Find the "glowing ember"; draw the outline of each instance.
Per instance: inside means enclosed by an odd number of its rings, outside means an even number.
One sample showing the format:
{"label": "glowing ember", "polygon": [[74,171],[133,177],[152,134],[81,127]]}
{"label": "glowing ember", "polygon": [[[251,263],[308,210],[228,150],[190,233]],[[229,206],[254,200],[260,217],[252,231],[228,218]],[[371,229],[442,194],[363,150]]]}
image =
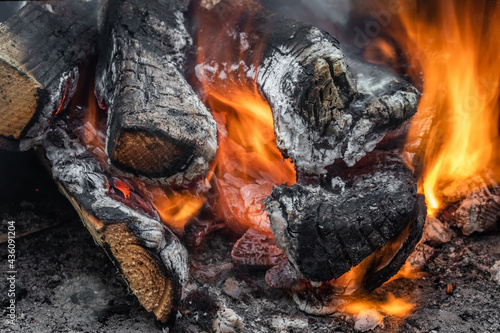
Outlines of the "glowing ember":
{"label": "glowing ember", "polygon": [[401,1],[400,18],[402,29],[389,29],[392,36],[403,49],[412,66],[410,74],[415,82],[419,82],[423,75],[423,94],[417,115],[413,119],[409,134],[407,152],[412,153],[414,149],[412,143],[417,142],[423,133],[428,133],[419,152],[424,163],[421,191],[425,193],[430,216],[434,214],[448,202],[457,201],[467,193],[489,184],[488,178],[496,182],[500,181],[499,157],[499,91],[500,67],[498,63],[500,27],[497,23],[500,19],[500,3],[493,1],[468,1],[436,1],[424,3]]}
{"label": "glowing ember", "polygon": [[125,199],[130,199],[130,189],[124,182],[119,179],[116,179],[114,186],[116,188],[122,193]]}
{"label": "glowing ember", "polygon": [[84,136],[83,140],[88,149],[91,150],[102,165],[107,165],[107,158],[105,152],[105,131],[99,123],[105,121],[104,113],[98,108],[96,98],[92,89],[88,92],[87,105],[88,110],[83,120],[84,124]]}

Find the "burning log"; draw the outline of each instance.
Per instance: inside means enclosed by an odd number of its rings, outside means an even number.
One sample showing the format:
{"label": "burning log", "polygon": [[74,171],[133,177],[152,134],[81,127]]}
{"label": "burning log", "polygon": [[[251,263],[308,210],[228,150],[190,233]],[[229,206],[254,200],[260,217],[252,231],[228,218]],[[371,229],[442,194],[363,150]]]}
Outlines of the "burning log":
{"label": "burning log", "polygon": [[108,14],[101,44],[102,53],[99,58],[97,70],[96,93],[101,104],[108,108],[108,122],[106,148],[109,163],[121,174],[137,178],[145,182],[154,184],[181,183],[192,180],[208,170],[208,162],[214,158],[217,144],[216,133],[216,123],[184,78],[182,68],[191,40],[183,25],[183,13],[185,9],[185,1],[146,1],[131,0],[123,1],[109,1]]}
{"label": "burning log", "polygon": [[[417,195],[415,181],[408,170],[400,171],[384,171],[356,176],[347,180],[334,178],[330,189],[308,185],[294,185],[290,187],[276,187],[265,203],[271,222],[271,229],[278,245],[286,254],[291,263],[305,278],[312,281],[327,281],[338,278],[367,257],[404,233],[405,229],[409,228],[408,243],[398,248],[396,252],[401,252],[404,259],[390,269],[392,273],[387,273],[386,279],[378,282],[382,283],[397,272],[420,238],[426,214],[423,196]],[[379,286],[369,282],[369,289]]]}
{"label": "burning log", "polygon": [[[325,168],[341,158],[351,167],[369,151],[373,150],[377,142],[389,131],[396,129],[416,112],[417,91],[407,83],[373,66],[346,59],[338,41],[327,33],[309,25],[278,16],[250,0],[228,1],[222,0],[217,2],[199,1],[193,6],[196,16],[194,22],[195,30],[202,29],[203,44],[214,47],[203,51],[204,57],[196,68],[196,74],[200,81],[220,81],[221,77],[236,76],[253,80],[272,108],[277,146],[283,154],[293,160],[298,171],[317,174],[325,173]],[[221,64],[210,56],[221,52],[219,48],[224,48],[224,54],[238,55]],[[239,17],[224,26],[225,32],[220,31],[220,22],[227,22],[229,17]],[[232,42],[221,43],[221,37]]]}
{"label": "burning log", "polygon": [[[166,322],[175,317],[172,313],[180,297],[181,289],[187,278],[188,267],[187,262],[187,252],[175,235],[160,221],[155,210],[133,192],[136,190],[131,182],[114,178],[106,174],[99,163],[79,142],[70,139],[62,124],[59,128],[51,129],[43,143],[53,176],[59,186],[61,191],[71,202],[96,242],[103,247],[123,274],[133,292],[147,311],[153,312],[158,320]],[[112,193],[121,193],[121,200],[118,200],[118,195]]]}
{"label": "burning log", "polygon": [[48,128],[55,115],[65,108],[75,89],[79,74],[77,66],[87,61],[94,51],[94,41],[97,35],[96,1],[42,1],[38,2],[30,2],[3,24],[0,28],[0,148],[14,150],[28,150]]}

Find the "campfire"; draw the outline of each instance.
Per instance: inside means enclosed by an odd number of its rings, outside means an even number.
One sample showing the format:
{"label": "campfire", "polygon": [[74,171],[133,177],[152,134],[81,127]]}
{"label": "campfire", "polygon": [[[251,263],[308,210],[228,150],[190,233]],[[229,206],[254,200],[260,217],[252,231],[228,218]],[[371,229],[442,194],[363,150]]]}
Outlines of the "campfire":
{"label": "campfire", "polygon": [[[459,228],[464,235],[500,229],[499,109],[500,77],[496,45],[500,32],[500,5],[490,1],[393,1],[343,2],[345,9],[326,16],[333,2],[315,0],[294,10],[286,1],[223,0],[169,1],[165,0],[31,1],[0,26],[0,118],[0,148],[7,150],[40,149],[54,179],[96,241],[110,255],[142,306],[162,323],[172,324],[178,311],[184,315],[198,292],[193,286],[216,281],[225,270],[240,266],[263,275],[269,289],[283,290],[302,312],[315,315],[354,314],[358,330],[369,330],[383,324],[385,318],[406,319],[418,306],[415,301],[391,288],[390,283],[398,279],[418,279],[432,245],[449,241],[449,227]],[[230,249],[230,266],[209,267],[194,260],[193,255],[212,237],[220,237]],[[223,305],[210,330],[225,332],[245,329],[244,320]]]}

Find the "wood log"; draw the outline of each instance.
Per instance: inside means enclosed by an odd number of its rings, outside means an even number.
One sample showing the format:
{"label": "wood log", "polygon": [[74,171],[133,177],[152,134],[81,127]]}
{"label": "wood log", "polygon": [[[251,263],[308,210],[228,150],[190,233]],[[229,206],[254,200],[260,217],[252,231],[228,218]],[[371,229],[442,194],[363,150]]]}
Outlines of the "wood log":
{"label": "wood log", "polygon": [[[416,243],[421,238],[426,212],[423,196],[417,194],[416,182],[409,170],[402,166],[399,170],[387,170],[353,176],[346,179],[332,177],[329,189],[314,185],[294,185],[290,187],[279,186],[274,189],[271,195],[264,203],[270,218],[272,231],[275,237],[277,245],[284,251],[291,263],[304,278],[313,281],[328,281],[341,276],[370,255],[401,235],[405,229],[410,229],[411,239],[405,241],[395,266],[389,269],[394,275],[402,265]],[[387,279],[391,276],[386,269],[377,273]],[[369,280],[382,280],[378,278]]]}
{"label": "wood log", "polygon": [[[472,192],[468,193],[463,199],[447,208],[443,214],[443,219],[451,225],[455,225],[460,228],[464,235],[468,235],[490,231],[496,231],[500,230],[500,186],[493,181],[484,182],[484,187]],[[494,184],[488,187],[487,183]]]}
{"label": "wood log", "polygon": [[[97,244],[102,246],[123,274],[130,288],[147,311],[153,312],[158,320],[165,323],[175,318],[175,309],[188,273],[187,252],[175,235],[160,221],[155,211],[147,209],[147,205],[143,203],[133,203],[128,205],[124,203],[140,196],[132,195],[136,191],[131,182],[121,181],[106,174],[100,165],[86,149],[75,140],[71,140],[63,129],[64,125],[50,129],[43,143],[47,158],[50,164],[53,177],[57,182],[62,193],[70,200]],[[123,200],[117,200],[117,193],[122,193]],[[138,207],[145,207],[142,212]]]}
{"label": "wood log", "polygon": [[108,13],[100,48],[102,52],[97,65],[96,92],[100,103],[108,106],[108,121],[106,151],[110,165],[120,174],[133,177],[150,184],[185,183],[205,173],[208,169],[208,162],[214,158],[217,146],[216,123],[184,78],[183,63],[191,44],[191,40],[183,24],[183,14],[187,1],[172,1],[160,0],[152,1],[128,0],[124,1],[110,0]]}
{"label": "wood log", "polygon": [[32,146],[48,128],[55,115],[65,108],[75,89],[78,76],[78,66],[89,58],[94,51],[94,41],[97,35],[97,0],[91,1],[48,1],[30,2],[0,26],[0,148],[15,150],[26,150]]}
{"label": "wood log", "polygon": [[[203,52],[203,62],[196,65],[196,74],[199,79],[215,85],[220,82],[221,77],[246,76],[255,81],[261,93],[268,101],[272,109],[277,146],[283,154],[293,160],[298,171],[313,174],[324,174],[326,166],[332,165],[337,159],[341,159],[351,167],[368,151],[373,150],[376,144],[386,133],[399,127],[416,112],[418,93],[411,85],[378,67],[346,58],[338,41],[327,33],[309,25],[276,15],[250,0],[199,1],[193,4],[194,18],[192,23],[193,31],[203,31],[203,50],[200,39],[196,43],[198,52]],[[231,55],[230,61],[221,62],[216,55],[222,53]],[[229,20],[230,24],[219,24]]]}

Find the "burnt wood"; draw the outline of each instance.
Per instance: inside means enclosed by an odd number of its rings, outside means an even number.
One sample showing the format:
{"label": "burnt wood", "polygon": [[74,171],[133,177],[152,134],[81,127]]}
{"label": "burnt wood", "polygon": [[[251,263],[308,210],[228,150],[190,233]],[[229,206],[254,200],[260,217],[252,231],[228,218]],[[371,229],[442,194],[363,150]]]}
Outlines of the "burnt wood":
{"label": "burnt wood", "polygon": [[[373,150],[376,144],[386,133],[399,127],[416,112],[418,93],[414,87],[381,68],[345,57],[340,44],[333,36],[313,26],[276,15],[250,0],[237,0],[195,1],[191,9],[195,14],[191,24],[194,32],[202,30],[204,41],[196,41],[198,53],[201,45],[205,45],[203,61],[196,66],[196,76],[217,85],[222,76],[248,77],[255,83],[272,108],[277,146],[283,154],[293,160],[298,171],[313,174],[325,174],[325,167],[340,159],[351,167],[369,151]],[[214,54],[230,54],[230,60],[221,62]]]}
{"label": "burnt wood", "polygon": [[30,2],[0,26],[0,148],[15,150],[28,150],[48,128],[55,115],[65,108],[75,89],[79,73],[78,66],[87,60],[94,53],[94,44],[97,34],[97,0],[91,1],[42,1]]}
{"label": "burnt wood", "polygon": [[175,319],[175,310],[181,294],[181,290],[188,276],[187,252],[178,239],[160,220],[155,210],[142,201],[140,196],[135,193],[138,189],[129,181],[110,176],[90,153],[75,139],[70,138],[64,129],[65,124],[58,124],[48,132],[43,143],[46,157],[51,168],[51,172],[61,191],[70,201],[97,243],[103,247],[124,276],[130,288],[147,311],[152,312],[160,322],[166,322]]}
{"label": "burnt wood", "polygon": [[187,1],[176,1],[156,0],[152,1],[128,0],[123,1],[109,0],[105,26],[100,43],[101,54],[98,62],[96,76],[96,93],[101,105],[106,105],[108,109],[108,121],[106,151],[110,165],[120,174],[134,177],[151,184],[185,183],[205,173],[208,169],[208,162],[214,158],[217,146],[216,131],[216,123],[184,78],[183,66],[186,55],[191,45],[191,40],[183,24],[183,15]]}
{"label": "burnt wood", "polygon": [[[425,204],[422,196],[417,194],[416,182],[409,170],[403,166],[398,170],[386,170],[356,175],[344,179],[337,177],[332,179],[330,188],[313,185],[303,185],[297,184],[290,187],[279,186],[274,189],[271,195],[264,203],[270,218],[272,231],[275,237],[277,245],[284,251],[291,263],[300,273],[305,278],[312,281],[327,281],[339,277],[373,253],[399,237],[405,229],[410,229],[411,237],[406,241],[400,261],[391,271],[392,275],[396,273],[412,250],[421,235],[426,213]],[[388,279],[390,274],[382,270],[379,275]]]}
{"label": "burnt wood", "polygon": [[500,230],[500,187],[495,181],[483,181],[483,187],[475,191],[468,193],[461,201],[450,206],[443,214],[443,219],[451,225],[455,225],[460,228],[465,235],[470,235],[474,233],[480,233],[490,231],[496,231]]}

